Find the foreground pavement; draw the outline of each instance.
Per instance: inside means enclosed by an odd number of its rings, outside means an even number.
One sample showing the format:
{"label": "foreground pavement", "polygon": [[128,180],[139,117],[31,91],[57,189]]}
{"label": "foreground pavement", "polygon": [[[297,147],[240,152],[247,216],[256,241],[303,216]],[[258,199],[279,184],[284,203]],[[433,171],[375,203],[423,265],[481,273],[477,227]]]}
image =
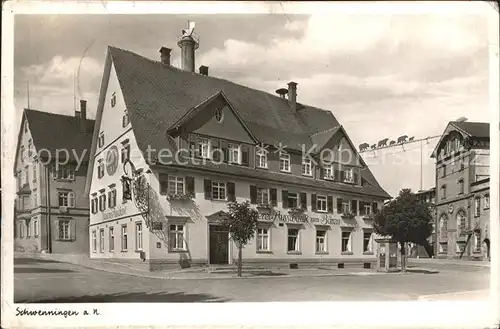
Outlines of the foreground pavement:
{"label": "foreground pavement", "polygon": [[[42,302],[83,302],[87,303],[104,302],[246,302],[287,301],[381,301],[454,299],[452,300],[486,299],[489,286],[489,269],[485,267],[454,265],[448,265],[438,271],[415,271],[408,273],[378,274],[371,271],[352,271],[347,269],[331,271],[323,276],[315,276],[304,271],[300,274],[290,275],[285,271],[277,272],[272,276],[253,276],[228,280],[227,274],[218,274],[204,275],[203,279],[178,277],[174,280],[151,276],[147,273],[133,275],[93,269],[87,267],[45,259],[27,258],[16,258],[14,264],[14,301],[19,303]],[[470,291],[469,295],[463,291]]]}

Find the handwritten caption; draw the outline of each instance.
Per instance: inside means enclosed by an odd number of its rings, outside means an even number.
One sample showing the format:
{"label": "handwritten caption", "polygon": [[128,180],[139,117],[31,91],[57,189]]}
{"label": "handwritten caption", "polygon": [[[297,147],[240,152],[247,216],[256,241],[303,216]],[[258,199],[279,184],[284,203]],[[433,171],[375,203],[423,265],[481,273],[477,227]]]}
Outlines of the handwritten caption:
{"label": "handwritten caption", "polygon": [[29,309],[17,307],[16,310],[16,316],[63,316],[64,318],[83,315],[85,316],[92,315],[101,315],[97,309],[93,309],[93,311],[84,310],[83,312],[76,311],[72,310],[58,310],[60,309],[51,310]]}

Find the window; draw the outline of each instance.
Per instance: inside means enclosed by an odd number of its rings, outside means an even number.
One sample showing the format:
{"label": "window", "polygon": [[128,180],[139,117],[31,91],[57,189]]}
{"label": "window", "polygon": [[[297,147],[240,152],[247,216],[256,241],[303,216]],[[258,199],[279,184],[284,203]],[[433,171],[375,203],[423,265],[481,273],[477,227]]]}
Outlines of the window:
{"label": "window", "polygon": [[33,229],[34,237],[38,237],[39,233],[39,231],[38,220],[36,219],[34,220],[33,221]]}
{"label": "window", "polygon": [[105,142],[105,137],[103,132],[100,132],[98,139],[98,147],[100,148],[104,146]]}
{"label": "window", "polygon": [[363,252],[373,252],[373,247],[372,232],[366,231],[364,232],[363,233]]}
{"label": "window", "polygon": [[439,226],[440,236],[440,240],[444,241],[447,240],[448,226],[447,222],[448,224],[447,218],[445,214],[444,214],[440,216]]}
{"label": "window", "polygon": [[59,240],[69,240],[71,239],[70,228],[70,220],[59,220]]}
{"label": "window", "polygon": [[24,221],[20,221],[18,224],[19,228],[19,236],[20,238],[24,238],[24,225],[25,227]]}
{"label": "window", "polygon": [[27,166],[29,165],[25,166],[25,173],[24,177],[25,179],[24,184],[27,185],[29,181],[29,166]]}
{"label": "window", "polygon": [[464,192],[464,181],[465,180],[461,179],[458,181],[459,189],[459,194],[463,194]]}
{"label": "window", "polygon": [[116,103],[116,92],[113,92],[111,96],[111,107],[115,107]]}
{"label": "window", "polygon": [[93,214],[97,213],[98,211],[98,198],[95,196],[94,196],[91,201],[91,210]]}
{"label": "window", "polygon": [[35,163],[33,164],[32,175],[33,176],[32,181],[35,183],[37,180],[37,163]]}
{"label": "window", "polygon": [[462,210],[460,210],[457,214],[457,226],[458,232],[460,232],[464,231],[467,227],[467,218],[465,212]]}
{"label": "window", "polygon": [[349,183],[354,183],[354,179],[353,168],[349,168],[344,170],[344,177],[343,181]]}
{"label": "window", "polygon": [[184,225],[176,224],[171,224],[169,230],[170,250],[183,250],[185,249],[184,238]]}
{"label": "window", "polygon": [[290,252],[299,251],[299,229],[288,229],[288,251]]}
{"label": "window", "polygon": [[327,196],[318,195],[316,200],[317,206],[317,211],[320,212],[327,212]]}
{"label": "window", "polygon": [[31,228],[30,224],[31,225],[29,221],[25,221],[26,229],[26,237],[29,238],[31,237]]}
{"label": "window", "polygon": [[22,204],[22,210],[27,210],[31,209],[30,198],[29,196],[25,195],[26,196],[22,196],[21,200]]}
{"label": "window", "polygon": [[257,228],[257,250],[260,251],[269,251],[270,249],[270,239],[269,228]]}
{"label": "window", "polygon": [[224,182],[212,182],[212,199],[215,200],[226,200],[226,183]]}
{"label": "window", "polygon": [[108,192],[108,204],[109,208],[114,208],[116,205],[116,196],[117,194],[116,189],[113,188],[113,189]]}
{"label": "window", "polygon": [[73,166],[69,165],[62,165],[58,167],[56,179],[69,180],[74,180],[75,178],[75,172]]}
{"label": "window", "polygon": [[24,132],[27,133],[28,131],[28,122],[26,121],[24,125]]}
{"label": "window", "polygon": [[364,213],[367,215],[371,215],[372,211],[372,205],[369,203],[365,202],[364,205]]}
{"label": "window", "polygon": [[60,192],[58,193],[59,199],[59,206],[70,207],[75,207],[75,200],[74,193],[72,192]]}
{"label": "window", "polygon": [[97,251],[97,238],[95,229],[92,233],[92,249],[95,254]]}
{"label": "window", "polygon": [[216,109],[214,113],[214,116],[217,122],[221,123],[223,122],[223,118],[224,118],[222,109]]}
{"label": "window", "polygon": [[229,154],[228,152],[229,160],[228,158],[229,163],[234,163],[238,164],[241,162],[240,159],[240,146],[232,144],[228,144],[228,146]]}
{"label": "window", "polygon": [[32,203],[33,207],[37,207],[38,205],[38,198],[37,189],[34,189],[32,193]]}
{"label": "window", "polygon": [[333,180],[334,178],[334,170],[333,165],[325,165],[324,170],[324,179],[328,179]]}
{"label": "window", "polygon": [[143,246],[142,233],[142,223],[136,223],[136,238],[135,236],[136,244],[136,250],[142,250]]}
{"label": "window", "polygon": [[267,150],[262,147],[261,147],[257,149],[256,156],[256,163],[257,167],[263,168],[267,168],[268,167],[267,160]]}
{"label": "window", "polygon": [[265,205],[269,204],[269,189],[265,188],[257,188],[257,204],[261,205]]}
{"label": "window", "polygon": [[312,160],[308,157],[307,157],[303,159],[302,166],[302,175],[312,176]]}
{"label": "window", "polygon": [[99,179],[103,177],[104,175],[104,163],[102,159],[99,159],[98,162],[98,168],[97,166],[98,173],[98,177]]}
{"label": "window", "polygon": [[351,202],[350,204],[349,200],[342,200],[341,208],[342,212],[340,213],[345,214],[349,214],[351,211]]}
{"label": "window", "polygon": [[101,195],[99,197],[99,210],[102,211],[106,210],[106,195],[105,193],[101,193]]}
{"label": "window", "polygon": [[351,236],[351,231],[342,231],[342,239],[341,243],[342,243],[341,247],[341,251],[344,252],[352,252],[351,243],[352,245]]}
{"label": "window", "polygon": [[125,110],[122,118],[122,127],[126,127],[129,123],[130,122],[128,110]]}
{"label": "window", "polygon": [[121,228],[121,250],[123,251],[127,251],[128,246],[127,235],[127,226],[125,225],[124,224]]}
{"label": "window", "polygon": [[198,139],[198,154],[203,158],[209,158],[210,156],[210,141],[207,139]]}
{"label": "window", "polygon": [[288,192],[288,207],[291,208],[298,208],[298,193],[294,193]]}
{"label": "window", "polygon": [[446,175],[446,165],[443,165],[442,168],[442,173],[441,177],[445,177]]}
{"label": "window", "polygon": [[109,251],[112,252],[114,251],[114,227],[110,227],[109,230]]}
{"label": "window", "polygon": [[23,144],[20,148],[20,158],[21,162],[24,162],[24,148]]}
{"label": "window", "polygon": [[289,172],[290,172],[290,156],[289,154],[284,152],[280,152],[280,171]]}
{"label": "window", "polygon": [[173,194],[184,194],[185,188],[185,182],[184,177],[169,175],[168,178],[168,193]]}
{"label": "window", "polygon": [[19,190],[22,186],[22,172],[20,172],[22,171],[18,172],[16,176],[17,182],[17,187]]}
{"label": "window", "polygon": [[121,153],[121,162],[124,163],[125,163],[125,161],[130,159],[130,144],[126,143],[125,142],[122,146]]}
{"label": "window", "polygon": [[475,211],[474,213],[476,217],[480,216],[481,209],[480,208],[480,197],[476,197],[475,200]]}
{"label": "window", "polygon": [[481,244],[482,246],[481,240],[481,236],[480,232],[475,232],[474,237],[475,238],[474,245],[474,252],[480,252],[481,250]]}
{"label": "window", "polygon": [[327,251],[326,236],[326,230],[317,230],[316,233],[316,252],[325,252]]}
{"label": "window", "polygon": [[484,209],[489,209],[490,207],[490,198],[489,194],[488,194],[484,196]]}
{"label": "window", "polygon": [[441,199],[445,199],[446,197],[446,185],[442,185],[441,188]]}
{"label": "window", "polygon": [[99,245],[100,253],[104,253],[104,229],[100,229],[99,232]]}

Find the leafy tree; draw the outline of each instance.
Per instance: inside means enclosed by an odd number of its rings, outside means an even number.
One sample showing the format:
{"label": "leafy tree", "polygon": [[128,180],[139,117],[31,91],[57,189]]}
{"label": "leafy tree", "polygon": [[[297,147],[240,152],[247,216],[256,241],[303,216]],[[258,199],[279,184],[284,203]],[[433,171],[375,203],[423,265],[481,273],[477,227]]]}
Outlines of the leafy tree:
{"label": "leafy tree", "polygon": [[376,233],[385,236],[389,236],[401,245],[402,272],[406,272],[406,255],[405,246],[407,242],[411,242],[423,245],[427,244],[427,239],[432,233],[432,222],[433,218],[428,205],[419,201],[415,194],[412,193],[410,189],[402,189],[397,197],[381,209],[374,217],[374,229]]}
{"label": "leafy tree", "polygon": [[250,201],[246,201],[241,203],[235,202],[231,202],[228,204],[229,216],[224,220],[223,224],[229,231],[231,239],[235,242],[238,248],[238,276],[241,276],[242,270],[242,249],[254,236],[257,228],[258,216],[258,212],[254,209],[250,207]]}

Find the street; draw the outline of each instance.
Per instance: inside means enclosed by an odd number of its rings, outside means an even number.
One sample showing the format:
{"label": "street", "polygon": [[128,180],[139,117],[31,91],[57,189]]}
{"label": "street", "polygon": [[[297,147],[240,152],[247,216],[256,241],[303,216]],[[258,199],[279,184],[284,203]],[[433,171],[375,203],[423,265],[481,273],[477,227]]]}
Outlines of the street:
{"label": "street", "polygon": [[[459,265],[434,265],[439,273],[424,273],[420,272],[364,275],[355,275],[320,277],[285,277],[281,276],[252,278],[220,279],[209,278],[201,280],[178,279],[172,280],[141,277],[100,271],[71,264],[42,259],[19,258],[14,261],[14,301],[18,303],[28,303],[33,302],[56,303],[143,302],[259,302],[282,301],[383,301],[417,300],[420,296],[427,295],[458,293],[460,297],[464,291],[474,291],[489,289],[489,268]],[[482,298],[488,292],[475,292],[473,298]]]}

